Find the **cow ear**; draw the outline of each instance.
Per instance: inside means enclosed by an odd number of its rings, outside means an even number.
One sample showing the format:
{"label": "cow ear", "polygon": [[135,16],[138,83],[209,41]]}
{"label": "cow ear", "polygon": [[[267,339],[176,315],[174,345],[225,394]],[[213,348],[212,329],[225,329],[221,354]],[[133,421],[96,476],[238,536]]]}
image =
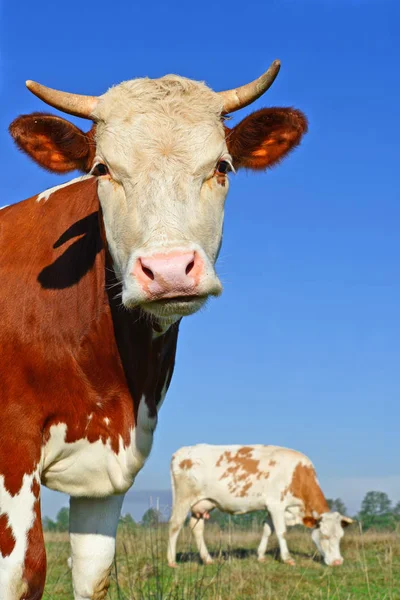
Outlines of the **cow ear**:
{"label": "cow ear", "polygon": [[18,147],[42,167],[52,172],[59,173],[64,173],[76,170],[86,172],[90,171],[95,153],[94,127],[87,133],[82,132],[79,128],[61,117],[43,113],[33,113],[29,115],[23,115],[14,120],[9,128],[10,133]]}
{"label": "cow ear", "polygon": [[264,170],[275,165],[300,143],[302,137],[307,131],[308,127],[305,115],[300,111],[293,108],[264,108],[249,115],[232,129],[226,128],[226,140],[229,151],[233,159],[234,168],[246,168],[254,170]]}
{"label": "cow ear", "polygon": [[341,516],[341,524],[343,528],[347,527],[353,523],[354,521],[354,520],[350,518],[345,516]]}
{"label": "cow ear", "polygon": [[314,528],[317,526],[318,522],[319,521],[315,518],[311,516],[305,516],[303,519],[303,525],[309,528]]}

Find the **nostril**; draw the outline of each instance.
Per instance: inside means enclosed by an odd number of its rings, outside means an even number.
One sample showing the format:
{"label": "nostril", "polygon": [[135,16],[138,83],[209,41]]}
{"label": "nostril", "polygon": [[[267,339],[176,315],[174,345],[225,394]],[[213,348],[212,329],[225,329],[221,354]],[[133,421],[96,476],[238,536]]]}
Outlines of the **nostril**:
{"label": "nostril", "polygon": [[195,263],[194,258],[186,267],[185,271],[186,275],[189,275],[193,268]]}
{"label": "nostril", "polygon": [[154,274],[152,270],[147,267],[144,266],[142,262],[141,264],[141,267],[143,272],[150,280],[154,280]]}

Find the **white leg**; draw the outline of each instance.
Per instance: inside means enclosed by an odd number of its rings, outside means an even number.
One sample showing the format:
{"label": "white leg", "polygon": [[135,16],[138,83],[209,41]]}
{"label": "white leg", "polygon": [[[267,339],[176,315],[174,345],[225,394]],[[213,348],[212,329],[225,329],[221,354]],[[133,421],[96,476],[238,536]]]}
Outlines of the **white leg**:
{"label": "white leg", "polygon": [[263,532],[261,540],[257,552],[259,561],[262,562],[265,560],[265,554],[267,549],[268,543],[269,538],[272,532],[272,530],[270,524],[266,521],[263,526]]}
{"label": "white leg", "polygon": [[295,565],[295,561],[290,555],[285,537],[286,535],[286,531],[285,514],[284,509],[279,507],[275,508],[268,508],[270,514],[272,519],[273,526],[275,530],[277,536],[280,549],[281,559],[285,563],[293,566]]}
{"label": "white leg", "polygon": [[179,501],[175,500],[169,525],[169,535],[167,557],[169,567],[176,567],[176,545],[179,534],[189,510],[190,506],[190,502],[186,502],[180,503]]}
{"label": "white leg", "polygon": [[197,518],[192,516],[190,520],[190,527],[194,536],[198,550],[199,550],[200,556],[204,564],[212,564],[213,561],[208,551],[204,538],[204,529],[205,523],[203,518]]}
{"label": "white leg", "polygon": [[103,600],[106,596],[110,580],[110,574],[115,553],[115,540],[118,521],[124,496],[119,495],[106,498],[70,498],[70,531],[72,576],[75,600]]}

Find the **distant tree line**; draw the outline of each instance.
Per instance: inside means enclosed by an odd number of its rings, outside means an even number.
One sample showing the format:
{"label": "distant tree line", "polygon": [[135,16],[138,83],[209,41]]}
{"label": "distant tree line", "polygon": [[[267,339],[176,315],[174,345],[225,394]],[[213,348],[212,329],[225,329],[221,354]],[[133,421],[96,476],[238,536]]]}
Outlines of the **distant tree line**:
{"label": "distant tree line", "polygon": [[388,529],[392,530],[400,527],[400,501],[393,507],[391,501],[386,493],[377,491],[371,491],[367,493],[362,502],[361,509],[357,517],[361,523],[364,531],[371,528],[378,529]]}
{"label": "distant tree line", "polygon": [[[370,491],[364,496],[359,513],[354,516],[361,524],[364,531],[373,528],[379,530],[394,530],[400,527],[400,502],[393,506],[391,501],[386,493],[377,491]],[[242,515],[230,515],[215,509],[210,514],[209,522],[217,524],[223,530],[232,527],[245,530],[254,529],[259,529],[265,521],[265,511],[258,511]],[[136,523],[132,516],[128,513],[120,517],[119,525],[128,528],[142,527],[151,528],[166,521],[161,512],[154,508],[149,508],[144,514],[140,523]],[[65,507],[60,509],[54,521],[48,517],[43,518],[43,527],[44,531],[61,532],[69,531],[69,509]],[[339,512],[347,516],[347,509],[341,498],[327,499],[330,510]]]}

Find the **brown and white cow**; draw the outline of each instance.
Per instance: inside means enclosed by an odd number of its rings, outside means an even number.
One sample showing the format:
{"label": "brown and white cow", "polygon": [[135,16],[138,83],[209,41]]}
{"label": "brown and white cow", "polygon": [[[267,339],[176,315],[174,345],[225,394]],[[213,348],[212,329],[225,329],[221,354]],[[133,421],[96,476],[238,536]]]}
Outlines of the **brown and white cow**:
{"label": "brown and white cow", "polygon": [[352,519],[330,511],[328,505],[319,485],[314,467],[310,460],[302,453],[281,447],[260,445],[248,446],[231,445],[223,446],[201,444],[182,448],[173,455],[171,463],[171,473],[173,496],[173,506],[170,524],[168,550],[168,564],[176,567],[176,545],[178,536],[188,512],[191,513],[190,525],[202,560],[207,564],[213,562],[204,541],[204,523],[212,509],[217,508],[222,511],[237,515],[259,510],[268,510],[269,515],[264,526],[262,538],[258,548],[258,560],[263,561],[271,533],[274,527],[278,539],[282,561],[291,565],[295,564],[289,552],[285,537],[286,527],[301,524],[313,528],[312,538],[327,565],[338,566],[344,562],[340,552],[340,541],[343,536],[343,528],[352,523]]}
{"label": "brown and white cow", "polygon": [[28,88],[45,102],[65,112],[94,121],[88,134],[61,117],[39,113],[17,117],[9,129],[17,145],[42,167],[59,174],[79,169],[83,176],[0,211],[0,403],[0,600],[40,599],[44,590],[46,563],[40,514],[40,484],[71,495],[70,525],[73,587],[76,600],[105,598],[115,546],[115,534],[122,501],[150,452],[158,411],[172,377],[180,318],[196,312],[210,296],[219,296],[222,288],[214,267],[221,246],[224,205],[229,186],[228,171],[241,168],[264,169],[274,165],[299,143],[307,127],[305,116],[293,108],[268,108],[257,111],[229,130],[222,116],[252,102],[270,86],[279,69],[278,61],[256,81],[236,90],[216,93],[203,84],[170,74],[157,80],[137,79],[117,85],[98,98],[64,93],[27,81]]}

